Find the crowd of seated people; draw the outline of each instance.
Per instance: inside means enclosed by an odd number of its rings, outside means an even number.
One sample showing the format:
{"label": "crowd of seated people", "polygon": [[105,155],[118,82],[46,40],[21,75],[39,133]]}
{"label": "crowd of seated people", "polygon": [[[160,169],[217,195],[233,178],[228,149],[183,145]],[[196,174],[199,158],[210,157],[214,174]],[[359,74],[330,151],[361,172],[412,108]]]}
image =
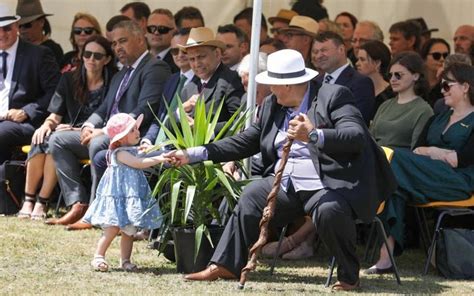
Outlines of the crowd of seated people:
{"label": "crowd of seated people", "polygon": [[[183,101],[188,121],[193,123],[193,109],[198,99],[215,97],[225,101],[219,122],[224,125],[246,97],[253,8],[247,8],[237,13],[215,32],[205,26],[205,20],[198,8],[187,6],[174,13],[163,6],[152,9],[144,2],[128,2],[107,24],[106,39],[96,16],[78,11],[73,17],[70,34],[71,50],[64,54],[62,48],[49,37],[54,26],[49,22],[39,0],[33,10],[23,7],[20,0],[15,14],[6,4],[0,4],[0,82],[0,164],[11,159],[14,147],[32,145],[27,159],[24,201],[17,215],[21,219],[42,220],[51,225],[66,225],[69,230],[87,229],[93,227],[81,220],[94,197],[97,185],[107,165],[105,155],[109,143],[103,129],[109,118],[118,113],[129,113],[134,119],[144,113],[144,119],[140,129],[141,136],[140,149],[144,151],[167,139],[150,109],[161,119],[165,119],[164,101],[175,109],[178,98]],[[354,104],[378,145],[396,148],[391,166],[400,187],[388,201],[383,217],[390,240],[391,251],[399,255],[404,248],[404,206],[449,198],[458,200],[468,198],[474,189],[474,163],[472,157],[474,114],[474,72],[472,62],[474,55],[474,25],[460,25],[453,34],[454,54],[447,40],[430,37],[436,29],[429,29],[422,18],[396,21],[385,34],[390,38],[384,41],[384,34],[377,23],[369,20],[360,21],[350,12],[341,12],[332,21],[323,7],[314,13],[303,14],[300,9],[309,1],[299,1],[294,10],[281,9],[278,14],[269,18],[270,30],[263,14],[261,19],[260,42],[260,59],[265,60],[267,55],[288,48],[300,52],[307,67],[320,72],[312,81],[317,85],[341,85],[352,91]],[[294,222],[297,241],[284,240],[282,254],[314,240],[315,229],[308,215]],[[47,219],[50,198],[57,183],[63,194],[68,211],[63,217]],[[387,251],[382,247],[378,262],[369,269],[368,273],[384,273],[392,270]],[[84,183],[80,175],[83,159],[91,159],[92,185]],[[271,95],[270,87],[259,85],[257,108],[264,100],[262,94]],[[305,251],[287,258],[303,258],[314,253]],[[265,250],[270,256],[276,252],[274,243]]]}

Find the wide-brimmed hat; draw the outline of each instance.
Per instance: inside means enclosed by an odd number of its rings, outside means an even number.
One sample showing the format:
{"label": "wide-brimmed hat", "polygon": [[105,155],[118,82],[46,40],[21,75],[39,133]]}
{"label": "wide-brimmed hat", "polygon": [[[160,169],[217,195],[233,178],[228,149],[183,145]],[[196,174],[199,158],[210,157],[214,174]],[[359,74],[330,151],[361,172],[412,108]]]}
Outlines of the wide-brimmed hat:
{"label": "wide-brimmed hat", "polygon": [[24,24],[29,23],[39,18],[46,16],[50,16],[53,14],[48,14],[44,12],[40,1],[38,0],[18,0],[18,3],[16,9],[16,14],[20,16],[21,16],[21,20],[19,22],[20,25]]}
{"label": "wide-brimmed hat", "polygon": [[421,34],[425,34],[433,32],[436,32],[440,30],[437,28],[433,28],[429,29],[426,22],[425,22],[424,18],[420,17],[421,18],[408,19],[408,21],[411,21],[416,23],[420,26],[421,30]]}
{"label": "wide-brimmed hat", "polygon": [[14,14],[13,10],[7,5],[3,3],[0,3],[0,27],[3,27],[11,24],[20,20],[22,18],[19,16]]}
{"label": "wide-brimmed hat", "polygon": [[118,141],[127,135],[135,125],[139,128],[143,120],[143,114],[139,115],[136,120],[133,117],[126,113],[117,113],[111,117],[108,121],[106,125],[106,132],[110,139],[110,145]]}
{"label": "wide-brimmed hat", "polygon": [[292,49],[284,49],[275,52],[269,55],[267,61],[267,71],[258,74],[255,79],[257,83],[271,85],[286,85],[297,84],[309,81],[318,75],[317,71],[305,67],[305,62],[303,57],[300,52]]}
{"label": "wide-brimmed hat", "polygon": [[280,29],[280,32],[284,33],[285,32],[295,31],[314,37],[316,36],[319,30],[319,26],[317,22],[312,18],[306,16],[302,16],[298,15],[292,18],[289,24],[289,27]]}
{"label": "wide-brimmed hat", "polygon": [[178,45],[185,53],[188,48],[203,46],[211,46],[220,48],[225,50],[225,44],[221,41],[215,39],[214,32],[210,28],[204,27],[200,27],[196,28],[192,28],[190,31],[189,36],[185,45]]}
{"label": "wide-brimmed hat", "polygon": [[278,21],[289,23],[292,19],[293,17],[298,15],[298,13],[292,10],[284,9],[280,9],[276,16],[272,17],[269,17],[268,22],[273,25],[273,22]]}

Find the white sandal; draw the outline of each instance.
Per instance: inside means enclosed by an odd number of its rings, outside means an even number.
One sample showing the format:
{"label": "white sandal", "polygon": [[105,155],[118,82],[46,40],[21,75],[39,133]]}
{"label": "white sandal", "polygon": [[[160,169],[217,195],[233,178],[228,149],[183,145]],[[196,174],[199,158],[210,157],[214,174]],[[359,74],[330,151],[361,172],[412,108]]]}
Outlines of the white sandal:
{"label": "white sandal", "polygon": [[95,271],[106,272],[108,271],[109,266],[107,262],[105,260],[104,256],[95,256],[93,260],[91,261],[91,265],[94,269]]}
{"label": "white sandal", "polygon": [[121,261],[120,267],[125,271],[130,272],[134,272],[138,270],[138,269],[137,265],[133,264],[129,259],[126,259],[122,260],[121,258],[120,263]]}

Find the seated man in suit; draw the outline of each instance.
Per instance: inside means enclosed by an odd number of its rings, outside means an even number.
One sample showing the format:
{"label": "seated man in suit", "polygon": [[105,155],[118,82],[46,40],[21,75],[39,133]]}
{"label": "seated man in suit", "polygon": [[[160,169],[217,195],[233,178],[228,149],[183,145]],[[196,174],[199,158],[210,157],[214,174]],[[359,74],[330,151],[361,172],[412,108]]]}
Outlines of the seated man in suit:
{"label": "seated man in suit", "polygon": [[[190,82],[193,78],[194,74],[190,66],[187,56],[179,47],[179,45],[185,45],[188,38],[190,29],[188,28],[184,28],[175,32],[171,42],[170,52],[175,63],[180,71],[171,75],[165,84],[163,94],[163,100],[165,100],[172,110],[176,109],[178,98],[182,100],[181,96],[181,92],[184,86]],[[155,144],[159,144],[166,140],[166,137],[157,120],[153,120],[152,124],[141,141],[141,149],[145,150]],[[167,110],[166,109],[165,104],[160,104],[160,108],[156,114],[161,121],[165,118]]]}
{"label": "seated man in suit", "polygon": [[[112,46],[117,57],[124,66],[112,79],[108,92],[103,102],[84,124],[81,131],[65,131],[54,133],[50,140],[51,153],[56,164],[59,183],[67,206],[72,206],[70,211],[59,219],[50,219],[45,222],[51,224],[69,225],[79,221],[87,209],[89,203],[95,196],[95,190],[100,178],[97,174],[93,163],[91,167],[92,187],[90,197],[87,190],[80,177],[81,166],[77,160],[84,159],[93,159],[97,152],[107,148],[109,144],[108,136],[103,133],[103,128],[111,116],[120,112],[128,113],[134,117],[144,113],[144,118],[141,132],[145,131],[153,118],[148,104],[157,109],[162,93],[164,84],[170,74],[169,66],[164,61],[159,61],[149,53],[144,34],[140,27],[132,21],[122,21],[115,25],[112,32],[113,40]],[[70,230],[76,229],[73,225]]]}
{"label": "seated man in suit", "polygon": [[345,86],[351,90],[355,99],[355,105],[361,113],[366,124],[369,124],[374,115],[375,95],[374,85],[370,78],[361,74],[349,65],[342,37],[336,33],[329,31],[320,33],[316,36],[312,48],[312,62],[316,69],[325,72],[317,77],[317,81],[330,84],[336,84]]}
{"label": "seated man in suit", "polygon": [[235,112],[239,108],[244,89],[239,76],[236,72],[229,69],[222,62],[222,51],[225,47],[224,43],[215,39],[214,34],[211,29],[204,27],[191,29],[189,37],[185,45],[179,46],[186,54],[191,67],[195,75],[191,82],[184,87],[181,93],[181,97],[184,102],[183,106],[188,115],[187,120],[192,122],[194,107],[198,99],[203,99],[206,103],[206,108],[209,109],[213,99],[217,107],[224,99],[224,104],[219,117],[218,122],[223,123],[227,121]]}
{"label": "seated man in suit", "polygon": [[38,128],[47,116],[47,108],[60,77],[59,69],[52,52],[47,48],[26,42],[19,38],[19,23],[20,17],[15,15],[8,5],[1,3],[0,8],[0,164],[11,158],[12,151],[17,146],[26,145],[31,142],[31,138],[36,128]]}
{"label": "seated man in suit", "polygon": [[170,67],[172,73],[179,71],[173,60],[170,50],[171,40],[176,30],[173,14],[167,9],[159,8],[161,9],[155,9],[148,18],[147,29],[147,33],[146,35],[150,51],[156,58],[165,61]]}
{"label": "seated man in suit", "polygon": [[271,221],[275,226],[283,226],[300,216],[308,215],[312,218],[320,237],[333,253],[338,264],[338,281],[332,288],[338,290],[350,290],[359,287],[359,263],[355,250],[355,218],[368,222],[372,220],[381,201],[388,197],[395,189],[395,181],[383,151],[375,144],[366,127],[359,111],[353,106],[354,98],[347,88],[335,85],[310,83],[318,73],[306,67],[302,55],[295,50],[285,49],[269,55],[266,71],[256,76],[256,82],[269,84],[273,94],[265,100],[259,121],[241,133],[204,146],[167,153],[166,157],[173,157],[176,166],[207,159],[217,162],[246,158],[261,151],[264,168],[263,178],[253,181],[246,186],[217,246],[208,268],[203,271],[185,276],[187,280],[214,280],[218,278],[236,279],[247,262],[249,248],[259,237],[259,222],[265,209],[266,201],[281,162],[282,148],[288,138],[294,140],[290,150],[288,162],[283,172],[274,215]]}

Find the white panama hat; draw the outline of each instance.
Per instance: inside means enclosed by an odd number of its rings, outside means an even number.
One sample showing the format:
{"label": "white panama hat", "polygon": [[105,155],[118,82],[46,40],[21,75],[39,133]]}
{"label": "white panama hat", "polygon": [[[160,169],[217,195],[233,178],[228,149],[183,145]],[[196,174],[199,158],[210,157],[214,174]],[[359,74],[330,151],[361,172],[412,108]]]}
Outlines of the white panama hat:
{"label": "white panama hat", "polygon": [[257,83],[271,85],[286,85],[297,84],[309,81],[318,75],[317,71],[305,67],[305,63],[302,55],[298,51],[290,49],[283,49],[269,55],[267,61],[267,71],[258,74],[255,79]]}
{"label": "white panama hat", "polygon": [[0,27],[4,27],[20,20],[21,18],[20,16],[16,15],[15,14],[13,10],[8,5],[4,3],[0,3]]}

